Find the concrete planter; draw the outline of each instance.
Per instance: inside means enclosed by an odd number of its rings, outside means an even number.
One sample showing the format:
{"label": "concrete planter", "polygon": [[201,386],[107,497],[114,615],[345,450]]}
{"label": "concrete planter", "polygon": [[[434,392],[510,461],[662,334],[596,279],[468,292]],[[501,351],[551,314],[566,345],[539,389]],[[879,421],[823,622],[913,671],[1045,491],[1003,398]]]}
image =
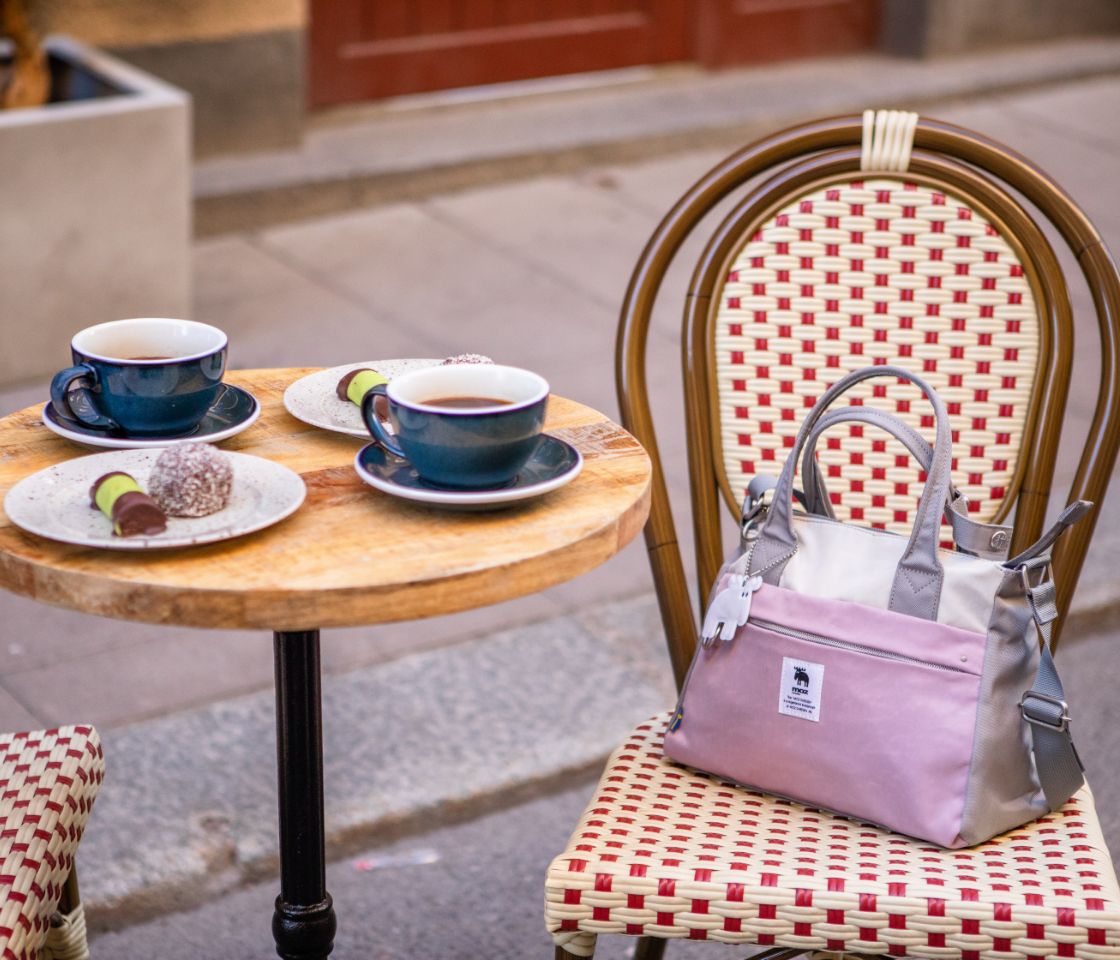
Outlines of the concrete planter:
{"label": "concrete planter", "polygon": [[135,316],[189,317],[191,209],[190,164],[190,103],[188,95],[111,57],[64,37],[48,40],[55,96],[70,97],[38,108],[0,111],[0,348],[0,386],[43,377],[70,363],[68,345],[73,332],[97,322]]}

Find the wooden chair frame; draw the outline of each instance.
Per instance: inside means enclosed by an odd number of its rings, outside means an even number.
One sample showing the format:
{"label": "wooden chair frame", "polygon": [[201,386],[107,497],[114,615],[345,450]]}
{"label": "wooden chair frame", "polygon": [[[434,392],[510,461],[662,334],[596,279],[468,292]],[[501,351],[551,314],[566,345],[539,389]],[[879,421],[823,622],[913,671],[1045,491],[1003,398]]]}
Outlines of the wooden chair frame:
{"label": "wooden chair frame", "polygon": [[[623,423],[645,447],[653,460],[652,507],[645,534],[676,682],[682,682],[697,642],[697,625],[671,510],[648,399],[645,365],[648,333],[654,303],[665,274],[685,240],[717,203],[761,174],[771,178],[750,193],[724,221],[698,263],[687,296],[682,337],[690,469],[699,588],[711,583],[722,560],[719,499],[720,469],[714,461],[709,345],[714,292],[722,281],[726,265],[752,224],[760,222],[776,203],[817,182],[857,172],[863,128],[862,116],[849,116],[810,122],[763,139],[728,157],[697,182],[667,214],[647,244],[632,275],[621,312],[616,351],[616,380]],[[958,191],[983,208],[1017,247],[1039,306],[1040,366],[1014,489],[1009,491],[1007,509],[1016,508],[1013,549],[1034,539],[1041,530],[1048,504],[1072,357],[1071,315],[1065,279],[1041,232],[1026,213],[988,175],[1022,195],[1052,223],[1075,256],[1094,299],[1100,338],[1100,389],[1090,429],[1068,497],[1101,503],[1120,445],[1120,275],[1096,228],[1067,194],[1027,159],[982,135],[942,122],[924,119],[917,124],[911,168],[913,175]],[[1100,509],[1065,534],[1054,555],[1060,613],[1067,612]]]}

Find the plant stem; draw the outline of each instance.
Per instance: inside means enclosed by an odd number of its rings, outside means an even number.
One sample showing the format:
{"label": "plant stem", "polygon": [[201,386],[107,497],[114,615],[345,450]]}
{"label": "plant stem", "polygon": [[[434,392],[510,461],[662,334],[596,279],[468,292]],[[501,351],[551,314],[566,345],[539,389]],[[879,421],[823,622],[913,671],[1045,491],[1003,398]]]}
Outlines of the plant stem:
{"label": "plant stem", "polygon": [[28,11],[28,0],[0,0],[0,35],[10,38],[14,46],[14,55],[6,70],[0,73],[0,108],[12,108],[38,106],[46,102],[49,96],[50,80],[45,50],[37,33],[32,26]]}

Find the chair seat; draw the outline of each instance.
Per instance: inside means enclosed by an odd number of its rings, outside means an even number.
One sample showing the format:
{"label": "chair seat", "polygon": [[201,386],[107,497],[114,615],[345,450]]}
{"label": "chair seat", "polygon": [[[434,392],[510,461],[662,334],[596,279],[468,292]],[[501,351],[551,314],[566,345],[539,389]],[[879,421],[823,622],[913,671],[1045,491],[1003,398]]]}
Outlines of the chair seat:
{"label": "chair seat", "polygon": [[557,944],[576,956],[592,955],[595,934],[612,933],[865,954],[909,955],[942,960],[1041,960],[1045,957],[1120,959],[1120,890],[1087,786],[1059,811],[976,847],[953,851],[837,815],[749,790],[674,764],[663,756],[662,739],[670,713],[639,726],[613,755],[566,850],[550,864],[546,885],[546,923]]}
{"label": "chair seat", "polygon": [[49,934],[51,918],[57,908],[97,792],[103,779],[104,762],[98,733],[90,726],[71,726],[43,731],[0,734],[0,957],[36,960]]}

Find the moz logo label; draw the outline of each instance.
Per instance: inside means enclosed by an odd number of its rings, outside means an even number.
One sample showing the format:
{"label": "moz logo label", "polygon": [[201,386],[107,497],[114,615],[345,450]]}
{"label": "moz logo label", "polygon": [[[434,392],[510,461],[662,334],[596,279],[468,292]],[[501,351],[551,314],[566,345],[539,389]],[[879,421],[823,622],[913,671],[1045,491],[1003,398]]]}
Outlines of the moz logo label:
{"label": "moz logo label", "polygon": [[824,665],[785,657],[782,662],[778,709],[778,713],[815,722],[819,721],[822,702]]}

